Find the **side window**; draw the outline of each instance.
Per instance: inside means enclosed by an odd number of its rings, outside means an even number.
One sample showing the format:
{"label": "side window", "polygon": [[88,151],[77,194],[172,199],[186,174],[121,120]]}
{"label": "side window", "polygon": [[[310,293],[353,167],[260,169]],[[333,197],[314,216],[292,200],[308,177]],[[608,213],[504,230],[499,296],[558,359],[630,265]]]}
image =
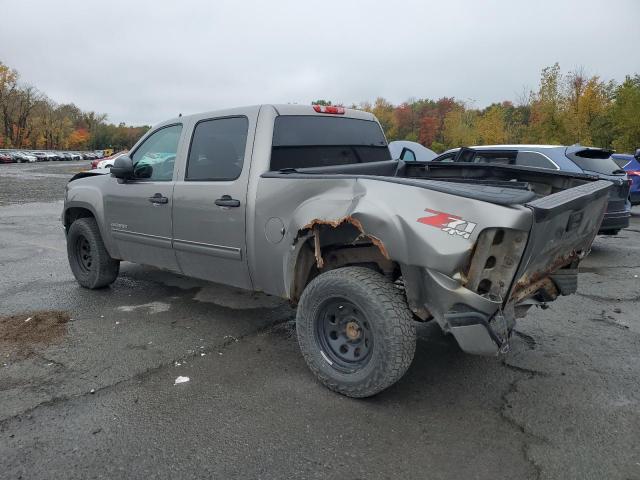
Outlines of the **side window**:
{"label": "side window", "polygon": [[516,159],[516,165],[549,169],[557,170],[558,169],[554,163],[549,160],[546,156],[537,152],[523,151],[518,153]]}
{"label": "side window", "polygon": [[209,120],[200,122],[196,125],[193,135],[187,165],[185,180],[190,181],[211,181],[234,180],[238,178],[242,172],[248,128],[248,119],[244,116]]}
{"label": "side window", "polygon": [[132,156],[132,160],[134,167],[134,178],[151,180],[156,181],[172,181],[175,161],[180,136],[182,129],[182,125],[174,125],[158,130],[145,140]]}
{"label": "side window", "polygon": [[445,162],[453,162],[454,160],[454,158],[457,152],[454,152],[438,157],[432,161]]}
{"label": "side window", "polygon": [[482,163],[503,164],[505,165],[514,164],[514,160],[517,155],[513,152],[486,152],[478,151],[473,158],[473,163]]}
{"label": "side window", "polygon": [[416,161],[416,159],[415,155],[413,151],[405,147],[402,152],[400,157],[402,160],[409,161]]}

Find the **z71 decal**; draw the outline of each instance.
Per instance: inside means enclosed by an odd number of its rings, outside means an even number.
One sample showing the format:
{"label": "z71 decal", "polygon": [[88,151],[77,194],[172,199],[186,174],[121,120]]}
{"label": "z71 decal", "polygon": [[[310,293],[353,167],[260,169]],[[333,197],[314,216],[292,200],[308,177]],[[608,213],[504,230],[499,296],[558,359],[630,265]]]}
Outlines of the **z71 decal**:
{"label": "z71 decal", "polygon": [[468,239],[478,224],[462,219],[461,217],[454,215],[429,209],[425,209],[425,211],[434,215],[430,216],[417,218],[418,222],[438,228],[452,235],[459,235],[466,239]]}

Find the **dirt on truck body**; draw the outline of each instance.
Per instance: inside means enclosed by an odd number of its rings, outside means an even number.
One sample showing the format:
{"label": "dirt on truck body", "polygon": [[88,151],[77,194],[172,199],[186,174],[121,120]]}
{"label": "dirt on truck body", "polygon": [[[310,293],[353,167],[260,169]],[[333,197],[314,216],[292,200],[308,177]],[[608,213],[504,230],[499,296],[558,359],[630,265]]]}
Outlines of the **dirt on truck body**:
{"label": "dirt on truck body", "polygon": [[265,105],[180,117],[155,126],[127,155],[117,159],[110,175],[80,174],[68,184],[63,215],[71,268],[82,286],[100,288],[116,280],[120,260],[153,265],[186,275],[280,296],[297,304],[297,332],[301,350],[312,372],[329,388],[354,397],[373,395],[397,381],[410,365],[415,349],[415,322],[434,320],[468,353],[491,355],[506,351],[514,322],[530,308],[576,291],[578,263],[588,252],[603,217],[611,184],[591,176],[507,165],[407,162],[391,158],[384,134],[372,114],[336,107],[285,105]]}

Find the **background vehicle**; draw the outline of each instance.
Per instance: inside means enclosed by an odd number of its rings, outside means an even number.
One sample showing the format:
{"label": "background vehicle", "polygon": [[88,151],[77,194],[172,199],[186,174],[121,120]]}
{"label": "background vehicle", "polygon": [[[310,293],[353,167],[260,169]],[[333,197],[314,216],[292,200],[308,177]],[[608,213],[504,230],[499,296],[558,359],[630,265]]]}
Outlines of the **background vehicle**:
{"label": "background vehicle", "polygon": [[575,145],[567,147],[563,146],[541,145],[487,145],[448,150],[436,158],[432,162],[455,162],[484,163],[530,167],[566,172],[577,172],[595,175],[599,178],[613,183],[614,187],[610,190],[608,206],[599,233],[613,235],[617,234],[619,230],[629,226],[630,211],[629,194],[629,184],[626,172],[619,167],[611,158],[611,151],[597,148]]}
{"label": "background vehicle", "polygon": [[616,164],[621,168],[625,170],[631,182],[629,196],[630,204],[636,205],[640,204],[640,149],[637,149],[635,155],[625,154],[613,154],[612,157]]}
{"label": "background vehicle", "polygon": [[92,168],[103,169],[112,167],[116,159],[128,153],[128,151],[122,151],[124,152],[119,152],[101,160],[96,160],[92,162]]}
{"label": "background vehicle", "polygon": [[37,162],[37,157],[29,153],[24,152],[20,151],[16,151],[14,155],[15,156],[17,161],[21,163],[32,162]]}
{"label": "background vehicle", "polygon": [[8,152],[4,152],[0,151],[0,163],[13,163],[16,161],[13,155]]}
{"label": "background vehicle", "polygon": [[46,153],[41,151],[34,151],[32,152],[28,152],[32,155],[36,157],[37,161],[44,161],[48,160]]}
{"label": "background vehicle", "polygon": [[301,351],[311,371],[330,389],[355,397],[371,396],[396,382],[411,364],[416,341],[414,320],[435,320],[468,353],[494,355],[506,349],[516,317],[524,316],[530,307],[576,292],[578,263],[587,254],[605,210],[610,183],[585,174],[516,168],[508,165],[393,161],[381,128],[372,114],[333,106],[262,105],[174,118],[151,129],[129,153],[118,158],[107,176],[92,170],[76,174],[67,186],[62,216],[67,235],[67,251],[71,268],[80,285],[89,288],[105,287],[116,279],[122,259],[195,277],[279,296],[298,304],[297,331]]}
{"label": "background vehicle", "polygon": [[389,143],[389,149],[393,159],[399,159],[407,161],[428,161],[432,160],[438,156],[437,153],[431,150],[419,143],[405,140],[395,141]]}

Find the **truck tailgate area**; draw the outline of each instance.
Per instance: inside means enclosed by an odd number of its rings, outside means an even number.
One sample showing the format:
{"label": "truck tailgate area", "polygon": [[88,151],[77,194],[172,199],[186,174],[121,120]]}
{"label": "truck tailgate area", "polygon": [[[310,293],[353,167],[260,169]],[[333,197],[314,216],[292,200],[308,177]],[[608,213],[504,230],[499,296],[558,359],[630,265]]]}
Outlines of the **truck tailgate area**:
{"label": "truck tailgate area", "polygon": [[608,194],[612,186],[609,181],[599,180],[553,194],[524,204],[533,211],[533,223],[527,244],[510,293],[510,299],[517,301],[544,287],[544,283],[549,281],[549,275],[583,257],[588,253],[592,242],[598,230],[607,206]]}

